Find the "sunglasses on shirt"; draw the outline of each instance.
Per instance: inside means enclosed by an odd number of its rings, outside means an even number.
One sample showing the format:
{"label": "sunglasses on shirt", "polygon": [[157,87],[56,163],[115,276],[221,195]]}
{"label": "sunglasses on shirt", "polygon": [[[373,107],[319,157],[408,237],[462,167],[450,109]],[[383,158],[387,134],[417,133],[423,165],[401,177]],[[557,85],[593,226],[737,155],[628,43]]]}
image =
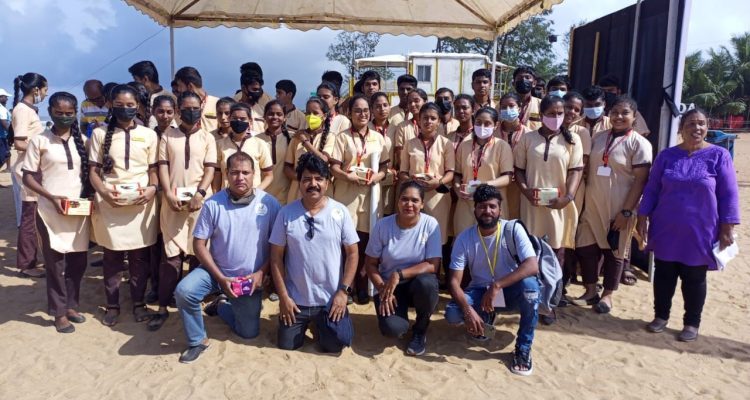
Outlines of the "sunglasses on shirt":
{"label": "sunglasses on shirt", "polygon": [[315,221],[313,217],[304,216],[305,218],[305,223],[307,226],[307,231],[306,236],[308,240],[312,240],[314,237],[314,231],[315,233],[314,227]]}

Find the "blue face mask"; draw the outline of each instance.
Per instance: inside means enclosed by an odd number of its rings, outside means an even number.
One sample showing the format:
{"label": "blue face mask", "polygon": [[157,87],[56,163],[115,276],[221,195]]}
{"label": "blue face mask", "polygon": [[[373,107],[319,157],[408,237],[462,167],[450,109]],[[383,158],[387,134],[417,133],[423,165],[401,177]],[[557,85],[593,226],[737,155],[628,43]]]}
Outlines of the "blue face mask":
{"label": "blue face mask", "polygon": [[512,107],[514,108],[501,109],[500,112],[500,119],[506,121],[511,121],[515,120],[519,117],[520,113],[518,108],[516,107]]}
{"label": "blue face mask", "polygon": [[567,93],[566,91],[560,90],[552,90],[554,91],[550,91],[548,94],[552,96],[556,96],[561,98],[565,96]]}
{"label": "blue face mask", "polygon": [[603,114],[604,110],[604,106],[601,106],[597,107],[592,107],[588,108],[588,107],[583,109],[585,117],[591,120],[593,120],[597,119]]}

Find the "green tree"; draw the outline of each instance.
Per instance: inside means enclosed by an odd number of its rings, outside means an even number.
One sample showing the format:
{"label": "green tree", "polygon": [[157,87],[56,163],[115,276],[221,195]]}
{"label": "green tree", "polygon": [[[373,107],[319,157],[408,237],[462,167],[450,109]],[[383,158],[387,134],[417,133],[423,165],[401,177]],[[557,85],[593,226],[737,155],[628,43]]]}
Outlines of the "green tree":
{"label": "green tree", "polygon": [[342,32],[335,37],[334,42],[329,45],[326,56],[328,60],[338,62],[344,66],[346,73],[345,79],[356,78],[355,59],[369,57],[373,56],[380,39],[380,35],[376,33]]}
{"label": "green tree", "polygon": [[723,116],[744,114],[748,109],[748,96],[743,93],[748,87],[748,83],[745,79],[746,72],[745,68],[746,60],[740,60],[747,55],[742,53],[748,41],[747,37],[743,42],[742,37],[735,37],[733,40],[734,54],[724,46],[707,51],[708,58],[703,58],[703,51],[697,51],[687,56],[685,62],[685,69],[683,81],[683,103],[694,103],[708,112],[711,116]]}

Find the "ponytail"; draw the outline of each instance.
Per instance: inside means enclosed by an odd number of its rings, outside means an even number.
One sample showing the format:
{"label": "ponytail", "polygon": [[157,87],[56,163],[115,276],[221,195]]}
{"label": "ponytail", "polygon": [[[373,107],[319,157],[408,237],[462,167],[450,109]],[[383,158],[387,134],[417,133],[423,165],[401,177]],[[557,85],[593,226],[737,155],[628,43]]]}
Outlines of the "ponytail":
{"label": "ponytail", "polygon": [[81,163],[81,173],[80,178],[82,187],[80,195],[81,198],[87,198],[93,195],[93,190],[89,178],[89,163],[87,151],[84,145],[81,130],[80,132],[79,122],[76,120],[71,127],[71,135],[74,141]]}
{"label": "ponytail", "polygon": [[324,129],[322,133],[320,134],[322,135],[318,150],[318,151],[323,152],[327,139],[327,137],[329,134],[331,122],[331,118],[330,115],[327,115],[324,124]]}
{"label": "ponytail", "polygon": [[110,149],[115,128],[117,124],[117,118],[112,114],[107,125],[107,129],[102,147],[102,152],[103,156],[102,163],[102,171],[106,174],[111,173],[114,167],[114,161],[109,154]]}
{"label": "ponytail", "polygon": [[563,125],[563,126],[560,127],[560,131],[563,137],[567,143],[572,145],[576,143],[573,140],[572,134],[569,130],[568,128]]}
{"label": "ponytail", "polygon": [[18,75],[14,80],[14,84],[13,109],[18,104],[20,97],[21,99],[20,92],[22,81],[22,76]]}

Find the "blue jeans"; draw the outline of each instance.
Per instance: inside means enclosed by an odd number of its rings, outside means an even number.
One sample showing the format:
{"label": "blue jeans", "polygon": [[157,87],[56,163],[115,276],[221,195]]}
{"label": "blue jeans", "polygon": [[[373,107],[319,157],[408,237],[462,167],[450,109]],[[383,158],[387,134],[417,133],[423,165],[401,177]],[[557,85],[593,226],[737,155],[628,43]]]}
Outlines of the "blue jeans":
{"label": "blue jeans", "polygon": [[[189,346],[196,346],[202,343],[207,337],[202,313],[201,302],[208,294],[221,290],[217,282],[205,269],[198,267],[191,272],[178,284],[174,294],[177,307],[182,318],[185,331]],[[236,334],[243,338],[250,339],[258,336],[260,327],[260,317],[262,298],[262,290],[257,290],[250,296],[242,296],[234,299],[230,298],[228,303],[220,304],[217,311],[222,320],[227,323]]]}
{"label": "blue jeans", "polygon": [[[519,310],[521,317],[517,334],[516,347],[522,351],[529,352],[531,348],[538,319],[538,306],[540,294],[540,286],[536,276],[531,276],[503,289],[506,307],[502,308],[495,308],[495,312],[502,311]],[[494,323],[495,313],[488,313],[481,310],[481,300],[488,288],[482,287],[470,287],[464,291],[468,302],[485,322],[490,324]],[[444,316],[449,324],[457,324],[464,321],[463,312],[460,307],[455,301],[450,301],[446,307]]]}
{"label": "blue jeans", "polygon": [[[279,324],[277,334],[277,344],[279,349],[286,350],[295,350],[303,346],[305,337],[305,333],[310,323],[314,323],[317,328],[319,344],[323,352],[328,353],[337,353],[342,351],[346,344],[342,342],[327,329],[324,326],[323,318],[328,318],[325,306],[318,306],[308,307],[298,305],[300,312],[295,314],[295,321],[292,325],[288,326],[279,320]],[[340,321],[340,323],[351,325],[352,323],[348,311]]]}

